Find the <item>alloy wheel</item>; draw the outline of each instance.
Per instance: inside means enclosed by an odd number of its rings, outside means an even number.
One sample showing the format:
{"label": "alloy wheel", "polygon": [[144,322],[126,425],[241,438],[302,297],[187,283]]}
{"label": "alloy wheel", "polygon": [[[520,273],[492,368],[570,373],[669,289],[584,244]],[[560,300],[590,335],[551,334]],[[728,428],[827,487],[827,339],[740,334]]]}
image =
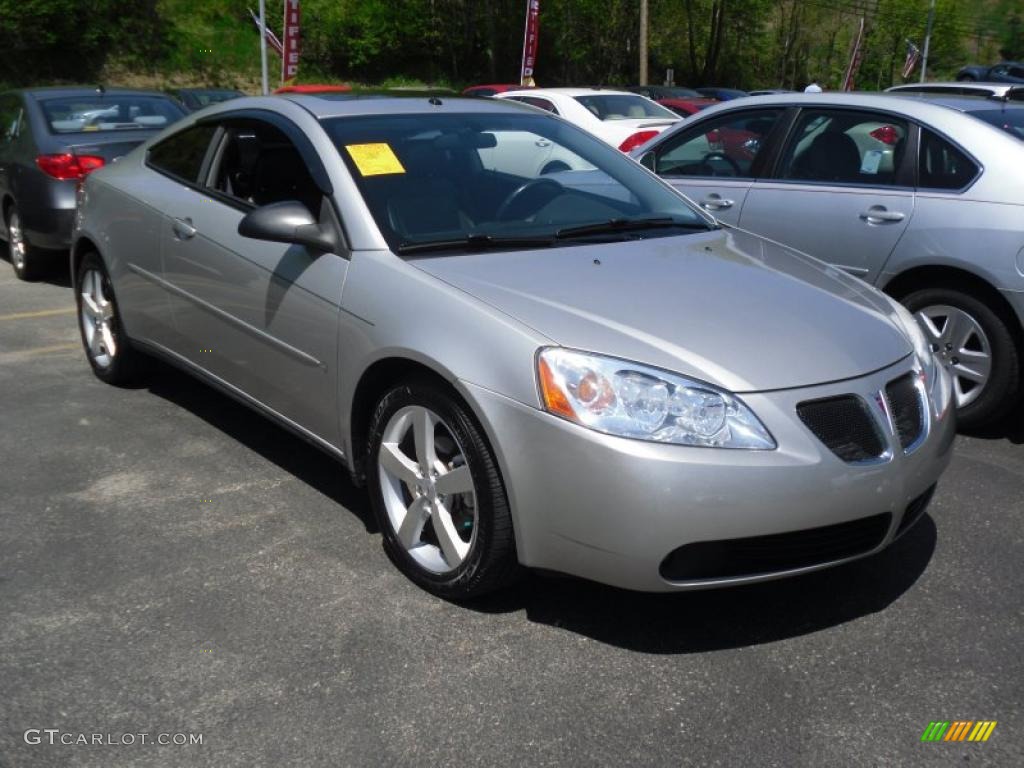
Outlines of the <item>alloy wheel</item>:
{"label": "alloy wheel", "polygon": [[17,212],[12,211],[8,223],[8,240],[10,260],[16,271],[21,272],[25,271],[26,259],[26,252],[27,248],[20,224],[20,218]]}
{"label": "alloy wheel", "polygon": [[420,567],[434,574],[444,574],[456,570],[468,556],[477,536],[477,500],[473,478],[462,447],[452,431],[440,416],[425,407],[411,405],[400,409],[392,416],[384,430],[377,460],[379,479],[388,520],[402,548]]}
{"label": "alloy wheel", "polygon": [[111,365],[118,351],[118,345],[115,335],[115,308],[110,296],[105,277],[98,269],[88,269],[82,273],[81,288],[80,319],[88,355],[99,368],[107,368]]}
{"label": "alloy wheel", "polygon": [[947,368],[953,380],[957,407],[962,408],[973,402],[980,396],[988,382],[992,372],[992,351],[989,339],[981,325],[971,314],[959,308],[947,305],[925,306],[916,313],[917,320],[925,334],[938,361]]}

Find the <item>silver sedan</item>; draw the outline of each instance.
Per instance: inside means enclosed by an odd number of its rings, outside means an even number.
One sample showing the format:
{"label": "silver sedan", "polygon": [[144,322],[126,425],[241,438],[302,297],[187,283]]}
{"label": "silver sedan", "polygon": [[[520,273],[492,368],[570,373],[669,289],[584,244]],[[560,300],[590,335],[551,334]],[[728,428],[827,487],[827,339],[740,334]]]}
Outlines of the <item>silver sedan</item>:
{"label": "silver sedan", "polygon": [[[950,457],[955,428],[951,381],[909,313],[881,293],[821,262],[752,235],[726,229],[620,152],[568,123],[525,106],[491,100],[361,99],[293,96],[238,100],[197,113],[115,164],[90,175],[81,190],[71,259],[84,347],[96,376],[115,385],[144,375],[152,355],[187,370],[337,457],[369,493],[388,555],[414,582],[439,595],[461,599],[500,587],[525,567],[559,571],[638,590],[667,591],[749,582],[814,570],[879,552],[919,520]],[[554,148],[577,168],[543,176],[524,144]]]}
{"label": "silver sedan", "polygon": [[825,93],[764,96],[713,106],[633,151],[642,162],[723,222],[797,248],[866,280],[902,301],[915,314],[930,343],[953,378],[961,426],[977,428],[994,422],[1020,401],[1024,347],[1024,162],[1024,104],[965,97],[943,104],[910,95]]}

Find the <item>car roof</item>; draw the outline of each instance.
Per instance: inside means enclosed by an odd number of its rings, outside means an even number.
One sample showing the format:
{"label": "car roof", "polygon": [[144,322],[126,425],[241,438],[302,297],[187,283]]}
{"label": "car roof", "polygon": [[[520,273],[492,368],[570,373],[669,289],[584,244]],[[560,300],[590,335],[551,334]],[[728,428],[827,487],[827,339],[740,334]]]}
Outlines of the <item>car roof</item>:
{"label": "car roof", "polygon": [[514,91],[507,91],[506,94],[517,94],[521,92],[526,95],[530,95],[534,96],[547,94],[564,96],[572,98],[589,95],[612,95],[635,96],[639,94],[624,90],[598,88],[594,87],[555,87],[553,88],[539,88],[521,89]]}
{"label": "car roof", "polygon": [[946,89],[950,90],[967,89],[987,90],[993,92],[1003,92],[1013,89],[1023,87],[1019,84],[970,81],[945,81],[941,82],[911,83],[892,86],[885,92],[914,92],[920,89]]}
{"label": "car roof", "polygon": [[987,110],[1012,109],[1024,109],[1024,102],[1007,100],[987,96],[958,94],[954,93],[947,94],[939,93],[914,93],[900,94],[900,92],[891,92],[913,100],[938,104],[960,111],[967,112]]}
{"label": "car roof", "polygon": [[51,87],[37,87],[18,89],[24,94],[38,100],[48,98],[73,97],[89,94],[96,96],[104,95],[108,96],[119,95],[150,96],[169,98],[168,94],[159,91],[122,88],[103,88],[102,95],[96,86],[53,86]]}
{"label": "car roof", "polygon": [[[926,95],[914,93],[886,92],[875,93],[826,91],[821,93],[797,92],[748,96],[719,103],[714,105],[703,111],[701,115],[709,115],[722,111],[761,106],[848,106],[880,109],[891,108],[896,105],[908,111],[920,110],[923,114],[933,110],[948,111],[949,108]],[[978,101],[986,101],[983,97]]]}
{"label": "car roof", "polygon": [[347,116],[393,115],[452,113],[515,113],[538,114],[534,108],[512,101],[474,97],[425,95],[401,96],[368,93],[308,94],[288,93],[265,97],[256,97],[224,103],[234,109],[272,105],[278,100],[286,100],[299,105],[319,119]]}

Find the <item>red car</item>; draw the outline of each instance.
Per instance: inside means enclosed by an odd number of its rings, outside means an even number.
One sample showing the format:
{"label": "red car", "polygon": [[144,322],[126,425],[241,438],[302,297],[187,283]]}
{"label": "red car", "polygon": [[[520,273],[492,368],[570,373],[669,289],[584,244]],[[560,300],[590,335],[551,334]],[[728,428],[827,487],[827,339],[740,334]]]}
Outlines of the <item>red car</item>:
{"label": "red car", "polygon": [[349,92],[352,90],[351,86],[343,84],[329,85],[331,84],[304,84],[302,85],[291,85],[279,87],[273,91],[274,94],[291,93],[313,94],[322,93],[332,93]]}
{"label": "red car", "polygon": [[700,97],[698,98],[664,98],[655,100],[660,104],[670,109],[683,117],[687,117],[696,113],[718,102],[712,99]]}
{"label": "red car", "polygon": [[705,97],[693,89],[677,86],[645,85],[647,86],[630,86],[627,90],[637,93],[653,100],[685,118],[717,102],[717,100]]}
{"label": "red car", "polygon": [[462,95],[466,96],[489,97],[495,94],[511,90],[517,90],[527,87],[517,84],[488,84],[484,85],[477,85],[468,87],[462,91]]}

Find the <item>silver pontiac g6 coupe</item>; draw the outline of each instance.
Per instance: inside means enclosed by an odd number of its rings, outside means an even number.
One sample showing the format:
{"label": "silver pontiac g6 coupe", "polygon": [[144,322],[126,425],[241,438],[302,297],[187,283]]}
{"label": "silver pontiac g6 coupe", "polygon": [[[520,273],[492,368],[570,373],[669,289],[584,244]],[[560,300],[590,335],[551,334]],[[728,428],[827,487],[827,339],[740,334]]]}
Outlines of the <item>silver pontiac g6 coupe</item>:
{"label": "silver pontiac g6 coupe", "polygon": [[[879,552],[920,519],[950,458],[955,429],[950,380],[908,311],[873,288],[817,260],[752,235],[720,226],[642,166],[570,124],[526,106],[487,100],[297,96],[241,99],[199,111],[111,166],[92,173],[81,187],[71,259],[84,348],[97,377],[116,385],[142,375],[151,355],[189,371],[334,455],[369,492],[387,553],[420,586],[446,598],[466,598],[498,588],[525,567],[559,571],[635,590],[668,591],[750,582],[815,570]],[[571,159],[554,170],[541,156]]]}

